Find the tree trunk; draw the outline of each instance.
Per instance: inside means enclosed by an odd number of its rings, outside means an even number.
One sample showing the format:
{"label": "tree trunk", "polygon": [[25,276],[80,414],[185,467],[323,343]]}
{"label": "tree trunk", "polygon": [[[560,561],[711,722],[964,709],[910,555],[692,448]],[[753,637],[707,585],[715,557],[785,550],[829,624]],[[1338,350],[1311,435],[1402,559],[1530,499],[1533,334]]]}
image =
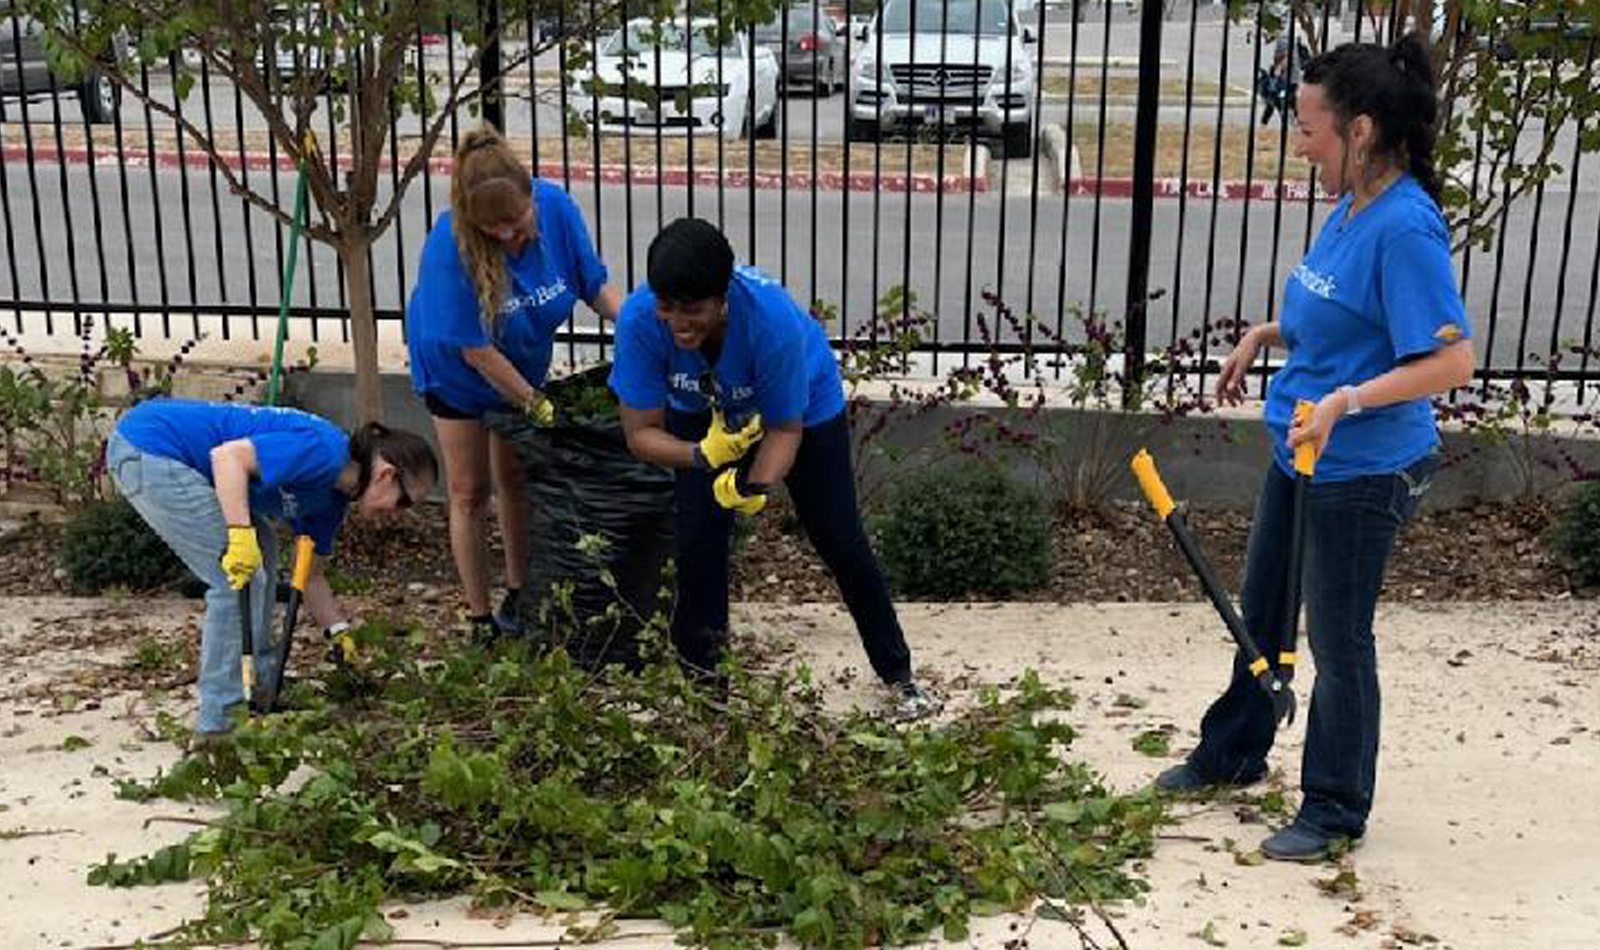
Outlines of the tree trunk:
{"label": "tree trunk", "polygon": [[356,233],[346,230],[339,245],[339,253],[344,266],[356,379],[355,407],[360,424],[382,421],[382,411],[378,359],[378,341],[371,289],[369,259],[370,239],[364,230]]}

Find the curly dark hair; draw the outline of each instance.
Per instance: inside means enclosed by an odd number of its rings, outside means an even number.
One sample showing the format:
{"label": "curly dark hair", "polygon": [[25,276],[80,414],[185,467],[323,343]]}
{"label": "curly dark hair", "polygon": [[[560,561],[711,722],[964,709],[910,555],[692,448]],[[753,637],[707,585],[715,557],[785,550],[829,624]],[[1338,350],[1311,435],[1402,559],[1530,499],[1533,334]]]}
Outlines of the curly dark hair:
{"label": "curly dark hair", "polygon": [[1349,122],[1361,115],[1368,115],[1377,129],[1377,149],[1407,169],[1436,203],[1441,200],[1442,180],[1434,166],[1433,157],[1439,111],[1436,81],[1426,41],[1419,33],[1410,32],[1388,47],[1367,43],[1348,43],[1313,58],[1305,66],[1302,83],[1319,86],[1343,133]]}

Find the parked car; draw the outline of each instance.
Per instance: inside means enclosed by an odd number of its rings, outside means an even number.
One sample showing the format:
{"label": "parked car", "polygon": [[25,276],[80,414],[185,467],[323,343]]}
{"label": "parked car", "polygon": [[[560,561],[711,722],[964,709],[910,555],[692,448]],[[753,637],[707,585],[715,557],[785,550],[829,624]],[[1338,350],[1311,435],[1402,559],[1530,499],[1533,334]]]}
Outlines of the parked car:
{"label": "parked car", "polygon": [[659,24],[643,18],[630,21],[602,43],[593,68],[576,73],[577,86],[590,101],[580,105],[586,119],[603,131],[620,131],[628,127],[671,130],[688,134],[713,133],[729,138],[744,136],[767,138],[776,136],[778,63],[771,50],[758,46],[753,50],[754,73],[750,72],[753,53],[746,36],[731,33],[725,37],[714,19],[693,19],[687,38],[682,24]]}
{"label": "parked car", "polygon": [[1029,46],[1035,41],[1031,28],[1019,22],[1007,0],[888,0],[873,22],[853,61],[847,136],[850,140],[872,140],[887,132],[929,130],[999,139],[1006,158],[1029,157],[1033,138],[1034,63]]}
{"label": "parked car", "polygon": [[[0,17],[0,96],[31,102],[67,94],[77,96],[85,121],[96,124],[113,122],[120,106],[121,90],[109,76],[99,72],[91,72],[81,79],[69,81],[56,75],[45,53],[43,31],[39,22],[23,14],[9,13]],[[118,56],[125,50],[119,43]]]}
{"label": "parked car", "polygon": [[779,62],[779,82],[784,93],[798,86],[819,95],[829,95],[846,84],[849,65],[845,52],[845,40],[840,25],[830,15],[807,6],[791,7],[782,18],[776,15],[773,19],[754,28],[756,42],[772,49]]}
{"label": "parked car", "polygon": [[271,20],[275,41],[272,47],[270,69],[263,49],[262,72],[270,78],[274,71],[280,81],[288,83],[303,75],[320,75],[323,80],[323,91],[344,91],[348,77],[343,75],[348,56],[342,35],[335,24],[332,56],[324,46],[307,41],[328,29],[324,13],[314,20],[308,12],[297,13],[294,8],[281,6],[273,8]]}

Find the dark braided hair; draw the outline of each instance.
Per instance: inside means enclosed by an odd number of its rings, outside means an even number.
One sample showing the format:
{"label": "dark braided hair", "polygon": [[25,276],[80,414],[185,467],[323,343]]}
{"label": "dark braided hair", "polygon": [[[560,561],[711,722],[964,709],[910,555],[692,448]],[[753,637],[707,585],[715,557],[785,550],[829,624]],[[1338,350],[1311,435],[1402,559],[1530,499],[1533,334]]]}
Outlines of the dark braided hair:
{"label": "dark braided hair", "polygon": [[1367,114],[1377,129],[1376,149],[1403,165],[1437,204],[1441,201],[1442,182],[1433,160],[1439,108],[1434,73],[1425,40],[1417,32],[1410,32],[1388,47],[1366,43],[1346,43],[1307,62],[1301,82],[1318,86],[1339,121],[1341,134],[1355,117]]}
{"label": "dark braided hair", "polygon": [[439,467],[434,451],[423,438],[410,431],[389,428],[377,422],[370,422],[357,429],[351,434],[349,447],[351,460],[358,465],[358,476],[353,498],[359,498],[369,485],[375,458],[380,457],[413,479],[424,478],[430,483],[437,483]]}

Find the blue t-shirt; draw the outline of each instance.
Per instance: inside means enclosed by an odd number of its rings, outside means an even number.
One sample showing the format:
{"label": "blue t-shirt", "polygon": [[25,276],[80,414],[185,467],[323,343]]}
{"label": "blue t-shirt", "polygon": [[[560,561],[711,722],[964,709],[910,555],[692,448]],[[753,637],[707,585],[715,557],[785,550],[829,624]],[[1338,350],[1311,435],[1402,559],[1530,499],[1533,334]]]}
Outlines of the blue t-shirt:
{"label": "blue t-shirt", "polygon": [[[646,283],[629,295],[618,318],[610,386],[624,405],[640,411],[670,407],[687,413],[707,413],[712,407],[707,395],[714,395],[729,424],[737,425],[758,410],[768,428],[800,421],[805,427],[827,421],[842,412],[846,404],[839,369],[821,324],[799,308],[778,281],[749,266],[736,268],[727,292],[727,328],[714,370],[700,350],[679,350],[667,325],[658,318],[655,295]],[[709,373],[716,392],[703,393],[701,382]]]}
{"label": "blue t-shirt", "polygon": [[322,418],[296,409],[165,399],[142,402],[123,415],[115,430],[141,452],[171,459],[192,468],[214,484],[210,455],[212,448],[237,439],[249,439],[255,451],[258,471],[248,484],[251,514],[288,521],[296,532],[313,537],[318,554],[331,554],[334,537],[347,512],[349,499],[333,487],[350,458],[348,434]]}
{"label": "blue t-shirt", "polygon": [[607,270],[597,256],[579,208],[559,186],[537,179],[533,181],[537,235],[516,257],[506,257],[511,287],[496,319],[493,339],[485,328],[473,284],[460,258],[451,211],[442,213],[424,243],[417,281],[407,309],[407,337],[414,390],[420,395],[432,393],[452,407],[473,415],[506,406],[502,397],[462,356],[461,349],[495,345],[533,387],[541,386],[548,372],[555,334],[570,317],[577,300],[593,301],[608,279]]}
{"label": "blue t-shirt", "polygon": [[[1280,321],[1289,356],[1269,384],[1264,419],[1273,439],[1275,459],[1285,472],[1292,472],[1292,458],[1285,441],[1296,400],[1318,401],[1342,385],[1356,385],[1388,372],[1402,362],[1472,335],[1452,266],[1449,234],[1437,205],[1410,175],[1402,177],[1352,219],[1347,217],[1352,199],[1348,195],[1335,207],[1312,248],[1287,281]],[[1439,441],[1430,401],[1424,398],[1373,409],[1339,419],[1315,470],[1316,481],[1337,481],[1398,471],[1426,455]]]}

